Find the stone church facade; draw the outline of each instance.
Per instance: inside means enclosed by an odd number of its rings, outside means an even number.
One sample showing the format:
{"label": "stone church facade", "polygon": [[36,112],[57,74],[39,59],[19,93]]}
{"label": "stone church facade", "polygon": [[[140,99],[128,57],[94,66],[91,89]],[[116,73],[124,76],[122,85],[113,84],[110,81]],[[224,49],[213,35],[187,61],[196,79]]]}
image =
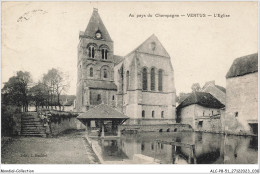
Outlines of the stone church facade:
{"label": "stone church facade", "polygon": [[113,42],[109,34],[98,13],[97,9],[94,9],[88,25],[85,31],[79,33],[78,58],[77,67],[78,71],[76,108],[78,112],[84,112],[90,108],[102,103],[114,108],[122,112],[129,117],[128,124],[168,124],[175,123],[176,114],[175,113],[175,100],[176,96],[174,80],[174,71],[172,66],[171,59],[169,55],[155,35],[151,36],[138,47],[124,57],[114,55],[113,50]]}

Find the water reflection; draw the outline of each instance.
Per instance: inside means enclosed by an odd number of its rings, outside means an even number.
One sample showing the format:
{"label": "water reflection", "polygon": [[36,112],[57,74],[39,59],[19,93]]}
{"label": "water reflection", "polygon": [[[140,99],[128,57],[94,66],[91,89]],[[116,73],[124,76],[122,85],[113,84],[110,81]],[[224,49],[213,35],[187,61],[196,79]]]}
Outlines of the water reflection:
{"label": "water reflection", "polygon": [[[224,137],[224,135],[218,134],[202,133],[186,132],[182,133],[176,132],[164,132],[162,133],[149,133],[127,134],[116,140],[104,140],[99,144],[103,147],[102,153],[104,160],[116,160],[133,159],[134,154],[141,154],[158,159],[164,164],[256,164],[258,156],[258,138],[256,137],[228,136]],[[171,144],[164,142],[175,142]]]}
{"label": "water reflection", "polygon": [[100,140],[99,145],[101,146],[102,154],[102,158],[106,161],[119,161],[124,159],[128,159],[128,157],[124,152],[121,147],[122,141],[120,139],[112,140],[106,140],[102,139],[104,140]]}

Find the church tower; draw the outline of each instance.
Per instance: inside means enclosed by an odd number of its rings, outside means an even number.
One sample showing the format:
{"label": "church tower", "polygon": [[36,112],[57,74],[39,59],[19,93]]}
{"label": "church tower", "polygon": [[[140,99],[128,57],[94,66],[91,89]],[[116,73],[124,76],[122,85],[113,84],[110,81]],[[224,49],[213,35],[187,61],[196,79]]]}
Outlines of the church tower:
{"label": "church tower", "polygon": [[78,112],[85,111],[94,106],[103,103],[115,108],[116,102],[116,96],[117,88],[114,82],[114,65],[113,42],[109,34],[98,13],[98,9],[94,9],[92,15],[85,31],[80,31],[79,36],[78,52],[77,69],[77,97],[76,108]]}

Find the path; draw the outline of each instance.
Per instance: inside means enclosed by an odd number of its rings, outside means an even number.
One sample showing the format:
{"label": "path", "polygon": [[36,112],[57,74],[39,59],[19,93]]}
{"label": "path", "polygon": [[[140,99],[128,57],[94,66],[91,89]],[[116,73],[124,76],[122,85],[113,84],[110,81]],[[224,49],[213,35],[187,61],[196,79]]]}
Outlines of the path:
{"label": "path", "polygon": [[94,164],[99,163],[97,158],[89,145],[82,137],[83,137],[84,132],[71,132],[73,133],[66,134],[53,138],[29,137],[18,137],[14,138],[6,144],[4,146],[1,151],[2,155],[1,160],[3,164]]}

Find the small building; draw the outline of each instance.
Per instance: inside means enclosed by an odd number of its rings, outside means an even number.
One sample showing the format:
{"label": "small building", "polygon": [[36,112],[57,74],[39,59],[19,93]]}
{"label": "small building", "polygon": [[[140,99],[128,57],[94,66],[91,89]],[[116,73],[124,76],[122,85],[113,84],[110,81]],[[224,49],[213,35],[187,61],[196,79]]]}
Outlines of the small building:
{"label": "small building", "polygon": [[194,130],[196,131],[217,132],[215,133],[222,132],[222,128],[221,117],[223,111],[224,105],[212,95],[210,93],[202,92],[193,92],[182,102],[178,105],[177,110],[177,119],[178,123],[187,124],[191,125]]}
{"label": "small building", "polygon": [[67,99],[63,102],[62,103],[62,111],[70,111],[70,112],[74,111],[74,100],[70,100],[66,98]]}
{"label": "small building", "polygon": [[258,53],[253,54],[238,58],[234,60],[226,76],[226,102],[225,125],[225,129],[226,133],[242,134],[258,134]]}
{"label": "small building", "polygon": [[93,130],[99,134],[97,135],[103,138],[106,136],[116,136],[120,137],[121,134],[119,129],[118,126],[124,123],[129,117],[116,110],[105,104],[101,104],[88,110],[84,113],[80,114],[77,118],[78,119],[87,127],[87,131],[89,135],[93,135]]}
{"label": "small building", "polygon": [[210,82],[206,82],[204,86],[202,87],[201,92],[205,92],[209,93],[215,97],[217,99],[223,104],[225,105],[226,95],[226,89],[223,87],[215,84],[215,81],[208,81]]}

